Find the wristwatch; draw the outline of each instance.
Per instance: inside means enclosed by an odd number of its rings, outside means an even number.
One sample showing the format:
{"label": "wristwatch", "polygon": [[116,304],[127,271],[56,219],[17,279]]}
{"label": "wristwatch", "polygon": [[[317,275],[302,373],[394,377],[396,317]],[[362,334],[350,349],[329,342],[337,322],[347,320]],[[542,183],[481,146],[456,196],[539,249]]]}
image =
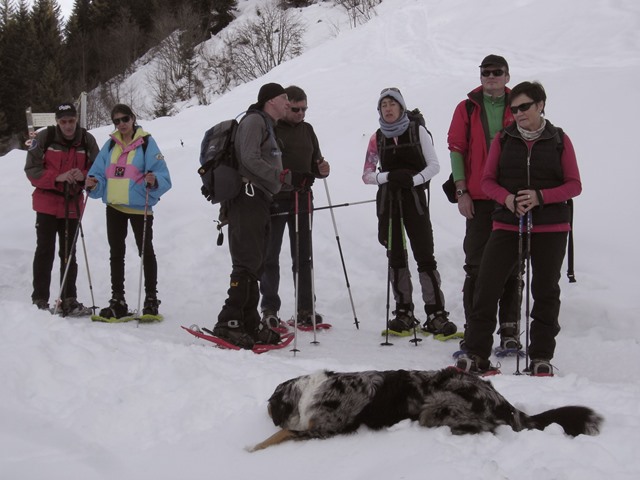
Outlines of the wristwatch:
{"label": "wristwatch", "polygon": [[456,198],[460,198],[461,197],[469,191],[466,189],[457,189],[456,192]]}

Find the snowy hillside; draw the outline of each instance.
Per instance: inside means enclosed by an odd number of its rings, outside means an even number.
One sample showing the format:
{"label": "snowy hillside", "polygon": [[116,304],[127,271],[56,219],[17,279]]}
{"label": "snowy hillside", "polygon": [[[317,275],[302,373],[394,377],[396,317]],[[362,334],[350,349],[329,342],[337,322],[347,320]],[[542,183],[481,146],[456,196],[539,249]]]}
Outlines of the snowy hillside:
{"label": "snowy hillside", "polygon": [[[174,117],[139,121],[156,139],[170,166],[174,187],[155,208],[154,238],[159,265],[159,290],[165,322],[155,325],[96,325],[87,320],[52,317],[30,305],[35,213],[31,209],[31,188],[23,173],[25,153],[14,151],[1,158],[0,192],[4,226],[0,244],[0,478],[25,480],[74,478],[155,480],[174,479],[402,479],[636,479],[640,473],[637,446],[640,442],[640,334],[636,244],[635,181],[640,175],[632,126],[640,99],[640,5],[633,0],[563,1],[385,0],[372,22],[325,41],[255,82],[241,86],[206,107],[191,107]],[[462,327],[463,239],[464,221],[439,188],[450,171],[445,137],[455,105],[479,82],[477,65],[487,53],[503,54],[511,64],[511,87],[524,80],[540,80],[548,92],[547,117],[567,132],[576,147],[584,191],[575,201],[576,285],[562,278],[562,306],[554,378],[514,377],[514,360],[502,360],[502,374],[490,380],[505,397],[529,414],[570,403],[594,407],[607,420],[600,436],[571,439],[554,426],[541,431],[515,433],[503,427],[494,435],[454,436],[446,429],[427,430],[407,421],[377,433],[362,428],[354,435],[282,445],[249,455],[244,449],[277,431],[266,414],[266,401],[280,381],[325,368],[344,371],[371,369],[437,369],[449,365],[457,344],[425,340],[416,348],[401,338],[388,348],[380,346],[386,303],[386,257],[376,238],[375,206],[368,203],[334,209],[360,328],[356,328],[328,209],[315,214],[314,254],[318,308],[335,327],[318,335],[319,345],[311,345],[312,333],[299,334],[297,355],[286,349],[261,355],[217,350],[181,331],[180,325],[212,326],[225,297],[230,269],[228,248],[215,246],[217,209],[202,200],[196,170],[200,139],[210,124],[235,116],[255,100],[261,84],[271,81],[302,86],[309,95],[308,121],[313,124],[333,172],[327,181],[334,205],[374,199],[376,189],[360,181],[367,141],[378,125],[376,102],[382,87],[399,86],[408,104],[422,108],[434,137],[442,171],[432,184],[431,205],[437,257],[451,319]],[[110,295],[104,205],[90,199],[83,224],[96,303],[104,307]],[[136,306],[139,263],[130,234],[127,262],[127,301]],[[293,314],[293,291],[287,250],[282,253],[283,317]],[[78,283],[81,302],[92,303],[81,252]],[[317,206],[328,205],[322,183],[314,188]],[[110,125],[92,131],[101,146],[108,137]]]}

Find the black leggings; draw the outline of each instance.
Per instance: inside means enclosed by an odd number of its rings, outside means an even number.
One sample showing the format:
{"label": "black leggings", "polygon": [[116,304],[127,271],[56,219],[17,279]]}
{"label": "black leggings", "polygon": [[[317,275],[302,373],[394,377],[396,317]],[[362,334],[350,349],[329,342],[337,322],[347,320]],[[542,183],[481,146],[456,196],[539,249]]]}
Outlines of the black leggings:
{"label": "black leggings", "polygon": [[[142,253],[143,233],[145,226],[145,216],[141,214],[132,214],[124,213],[110,206],[106,206],[106,214],[107,234],[110,252],[111,286],[113,295],[124,295],[126,240],[128,228],[130,222],[134,235],[139,257]],[[157,292],[157,263],[153,245],[153,215],[147,215],[143,265],[146,295],[154,297]]]}

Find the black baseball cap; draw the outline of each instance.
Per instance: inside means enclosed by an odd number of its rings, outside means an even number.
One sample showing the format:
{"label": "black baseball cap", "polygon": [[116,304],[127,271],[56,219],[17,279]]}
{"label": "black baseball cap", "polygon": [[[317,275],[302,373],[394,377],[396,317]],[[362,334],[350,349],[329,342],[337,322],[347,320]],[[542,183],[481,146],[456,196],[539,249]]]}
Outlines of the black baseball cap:
{"label": "black baseball cap", "polygon": [[483,59],[479,67],[482,68],[489,66],[503,66],[508,72],[509,67],[507,62],[505,58],[501,56],[493,54],[490,54]]}
{"label": "black baseball cap", "polygon": [[67,116],[77,117],[77,111],[74,105],[70,103],[64,103],[55,107],[54,112],[55,110],[55,118],[58,119]]}

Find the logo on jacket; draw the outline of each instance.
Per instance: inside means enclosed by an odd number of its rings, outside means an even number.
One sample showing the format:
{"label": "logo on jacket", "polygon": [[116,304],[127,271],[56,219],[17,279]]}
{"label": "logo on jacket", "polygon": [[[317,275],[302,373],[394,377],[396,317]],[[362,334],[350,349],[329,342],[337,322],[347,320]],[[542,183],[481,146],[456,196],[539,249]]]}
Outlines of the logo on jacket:
{"label": "logo on jacket", "polygon": [[115,168],[114,175],[116,177],[124,177],[126,168],[123,166],[118,166]]}

